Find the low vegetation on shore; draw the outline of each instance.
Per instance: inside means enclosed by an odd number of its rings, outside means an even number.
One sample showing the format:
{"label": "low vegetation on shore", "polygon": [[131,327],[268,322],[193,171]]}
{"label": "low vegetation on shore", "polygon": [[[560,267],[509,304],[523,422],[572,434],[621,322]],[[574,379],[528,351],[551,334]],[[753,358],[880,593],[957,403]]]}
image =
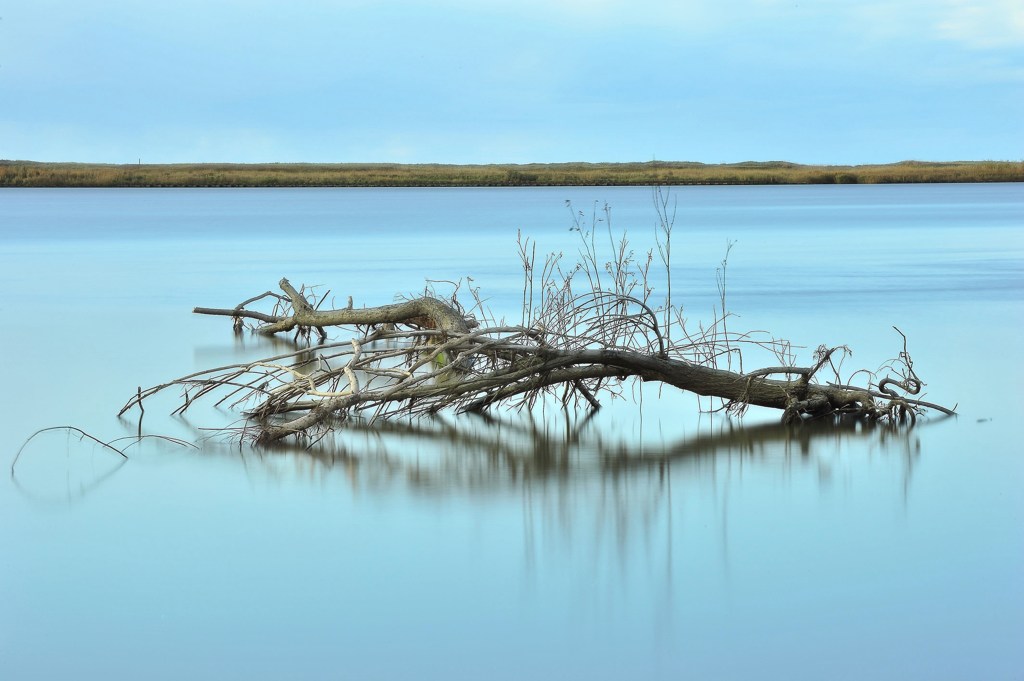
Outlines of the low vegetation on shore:
{"label": "low vegetation on shore", "polygon": [[909,161],[883,165],[817,166],[780,162],[752,162],[721,164],[686,162],[514,164],[473,165],[358,163],[328,164],[100,164],[0,161],[0,187],[273,187],[500,186],[701,185],[1011,182],[1024,181],[1024,162],[989,161],[975,162],[925,162]]}

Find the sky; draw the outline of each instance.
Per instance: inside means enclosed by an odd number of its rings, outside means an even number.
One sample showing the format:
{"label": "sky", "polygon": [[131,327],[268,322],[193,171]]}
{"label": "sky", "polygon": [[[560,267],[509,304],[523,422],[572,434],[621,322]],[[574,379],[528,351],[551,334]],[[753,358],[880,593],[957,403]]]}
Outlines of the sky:
{"label": "sky", "polygon": [[783,160],[801,163],[854,164],[922,160],[1023,160],[1024,156],[1024,0],[421,0],[15,0],[0,3],[0,159],[118,163],[235,162],[348,162],[481,163],[676,161],[724,162]]}

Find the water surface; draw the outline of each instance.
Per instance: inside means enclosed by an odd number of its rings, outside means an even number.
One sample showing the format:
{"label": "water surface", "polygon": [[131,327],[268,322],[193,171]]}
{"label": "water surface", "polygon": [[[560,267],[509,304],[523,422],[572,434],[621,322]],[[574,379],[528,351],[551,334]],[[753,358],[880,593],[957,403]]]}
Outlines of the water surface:
{"label": "water surface", "polygon": [[[199,450],[148,440],[128,448],[128,461],[56,431],[33,441],[0,491],[0,667],[13,678],[680,678],[1018,678],[1024,666],[1024,505],[1017,429],[1024,364],[1015,340],[1024,322],[1024,194],[1018,185],[678,188],[672,285],[690,320],[708,320],[721,300],[714,280],[730,240],[727,294],[735,328],[768,329],[803,346],[850,344],[848,364],[875,369],[902,347],[892,324],[904,331],[930,400],[959,405],[960,417],[909,429],[779,429],[773,413],[753,409],[743,421],[699,415],[697,399],[647,388],[641,402],[614,401],[589,421],[547,410],[536,424],[505,417],[497,424],[469,417],[348,435],[330,450],[258,452],[208,435],[238,417],[202,408],[185,419],[168,419],[174,395],[147,408],[144,431],[184,437]],[[547,251],[578,252],[571,213],[606,220],[609,203],[614,234],[627,229],[638,254],[653,246],[656,218],[648,188],[532,188],[526,189],[4,190],[0,196],[0,329],[8,384],[0,441],[7,462],[35,429],[69,423],[106,440],[136,432],[137,420],[119,421],[115,413],[135,390],[197,369],[276,351],[266,340],[232,337],[227,321],[192,316],[192,305],[231,306],[287,277],[369,306],[423,290],[427,279],[479,284],[493,312],[517,319],[522,279],[515,253],[517,229]]]}

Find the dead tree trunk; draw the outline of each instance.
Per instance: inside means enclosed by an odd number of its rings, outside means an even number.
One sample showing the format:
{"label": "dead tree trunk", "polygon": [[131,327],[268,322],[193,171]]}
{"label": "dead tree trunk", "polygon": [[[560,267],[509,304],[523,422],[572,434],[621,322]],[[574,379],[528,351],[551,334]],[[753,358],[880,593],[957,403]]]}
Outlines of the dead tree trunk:
{"label": "dead tree trunk", "polygon": [[466,333],[470,327],[462,314],[450,305],[435,298],[424,297],[402,303],[372,308],[349,308],[318,312],[309,302],[306,297],[294,288],[286,278],[281,278],[279,285],[286,295],[291,308],[290,314],[284,315],[267,314],[246,310],[245,305],[267,297],[272,297],[284,302],[283,296],[269,292],[250,299],[231,309],[222,309],[195,307],[193,312],[198,314],[230,316],[239,321],[246,318],[264,322],[257,330],[260,334],[271,335],[297,329],[318,329],[322,334],[325,326],[351,326],[407,323],[422,328],[436,329],[448,333]]}
{"label": "dead tree trunk", "polygon": [[[942,406],[899,395],[890,385],[916,396],[922,385],[905,350],[888,366],[894,375],[861,387],[843,383],[831,358],[846,348],[820,348],[811,367],[779,366],[741,373],[716,367],[718,358],[751,339],[721,333],[675,334],[676,341],[667,343],[658,316],[669,317],[626,291],[591,290],[583,295],[572,295],[569,283],[552,291],[532,325],[481,325],[452,301],[426,296],[395,304],[367,308],[317,309],[326,296],[309,298],[282,279],[279,286],[285,295],[268,292],[229,309],[195,308],[197,314],[232,316],[239,330],[246,319],[261,323],[254,330],[265,335],[296,331],[296,340],[316,330],[321,343],[255,362],[213,368],[139,392],[122,408],[122,414],[173,384],[184,388],[183,412],[197,399],[219,393],[218,403],[244,408],[250,424],[243,432],[261,445],[292,436],[317,436],[356,416],[370,420],[442,411],[483,411],[498,405],[524,408],[547,396],[569,407],[598,408],[602,394],[620,392],[627,379],[658,382],[699,395],[721,399],[724,410],[741,415],[750,405],[781,410],[785,422],[849,414],[869,420],[913,420],[925,407],[952,414]],[[356,333],[343,342],[327,342],[326,327],[349,327]],[[245,305],[268,298],[276,301],[271,314],[248,310]],[[832,383],[817,383],[816,376],[831,369],[835,379]],[[771,346],[775,340],[757,342]]]}

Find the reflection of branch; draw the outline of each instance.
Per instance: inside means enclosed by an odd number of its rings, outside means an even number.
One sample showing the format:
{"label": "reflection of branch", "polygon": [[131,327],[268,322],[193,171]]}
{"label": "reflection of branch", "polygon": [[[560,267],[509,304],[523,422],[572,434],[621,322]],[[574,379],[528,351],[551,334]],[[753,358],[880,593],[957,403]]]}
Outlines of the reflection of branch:
{"label": "reflection of branch", "polygon": [[[608,436],[607,431],[588,422],[568,421],[564,424],[531,419],[528,415],[504,419],[468,415],[453,419],[380,420],[370,427],[365,420],[354,419],[310,449],[287,444],[244,454],[243,460],[255,455],[275,472],[281,469],[272,459],[309,473],[312,466],[326,479],[340,473],[352,488],[380,492],[398,485],[413,495],[441,498],[468,494],[483,499],[518,497],[522,505],[524,557],[528,569],[534,569],[538,554],[549,548],[583,545],[589,565],[625,564],[635,559],[664,560],[664,592],[673,593],[673,556],[682,530],[673,529],[673,516],[683,508],[677,491],[713,487],[720,518],[724,566],[728,569],[729,520],[728,502],[731,480],[707,479],[707,474],[726,469],[738,458],[744,470],[773,466],[826,469],[831,463],[830,453],[847,444],[860,450],[878,446],[905,459],[903,493],[906,500],[911,478],[917,430],[867,424],[846,416],[827,423],[807,422],[793,428],[776,423],[725,428],[661,442]],[[642,541],[644,551],[630,549]]]}
{"label": "reflection of branch", "polygon": [[[81,487],[78,498],[84,497],[108,479],[128,461],[126,450],[145,439],[155,439],[168,442],[180,446],[198,449],[196,445],[177,438],[160,435],[141,435],[125,436],[106,442],[74,426],[58,426],[40,429],[27,438],[18,450],[11,463],[10,470],[11,481],[18,490],[27,497],[40,501],[46,500],[39,495],[31,493],[19,480],[17,473],[18,464],[30,443],[42,434],[50,432],[61,431],[77,435],[78,442],[91,441],[104,450],[115,453],[121,457],[111,470],[95,479],[92,483]],[[128,445],[121,447],[115,446],[115,442],[130,441]]]}
{"label": "reflection of branch", "polygon": [[[78,494],[73,497],[69,494],[65,500],[80,499],[84,498],[101,486],[124,466],[129,461],[125,458],[117,462],[117,464],[104,474],[96,478],[92,483],[80,487]],[[11,480],[13,485],[22,495],[34,501],[51,503],[57,500],[52,498],[47,498],[41,495],[32,492],[22,484],[12,470]]]}
{"label": "reflection of branch", "polygon": [[[806,457],[812,454],[819,443],[833,447],[837,438],[865,441],[875,436],[910,438],[913,431],[895,429],[885,424],[870,425],[853,418],[838,418],[793,426],[771,423],[692,435],[661,444],[608,438],[587,429],[587,421],[560,427],[526,418],[502,419],[481,415],[477,424],[463,422],[464,415],[456,426],[440,418],[376,422],[372,426],[362,420],[352,418],[334,441],[327,437],[315,447],[303,448],[296,445],[278,445],[272,450],[314,459],[329,467],[341,442],[347,456],[386,463],[390,471],[414,445],[435,446],[440,454],[433,464],[421,457],[404,465],[412,480],[432,490],[450,490],[464,485],[479,491],[483,480],[486,488],[518,487],[528,480],[562,479],[573,476],[638,474],[662,469],[669,463],[689,463],[726,455],[759,455],[775,447],[797,447]],[[465,472],[471,468],[479,473],[466,478]],[[372,449],[375,456],[366,455]]]}

